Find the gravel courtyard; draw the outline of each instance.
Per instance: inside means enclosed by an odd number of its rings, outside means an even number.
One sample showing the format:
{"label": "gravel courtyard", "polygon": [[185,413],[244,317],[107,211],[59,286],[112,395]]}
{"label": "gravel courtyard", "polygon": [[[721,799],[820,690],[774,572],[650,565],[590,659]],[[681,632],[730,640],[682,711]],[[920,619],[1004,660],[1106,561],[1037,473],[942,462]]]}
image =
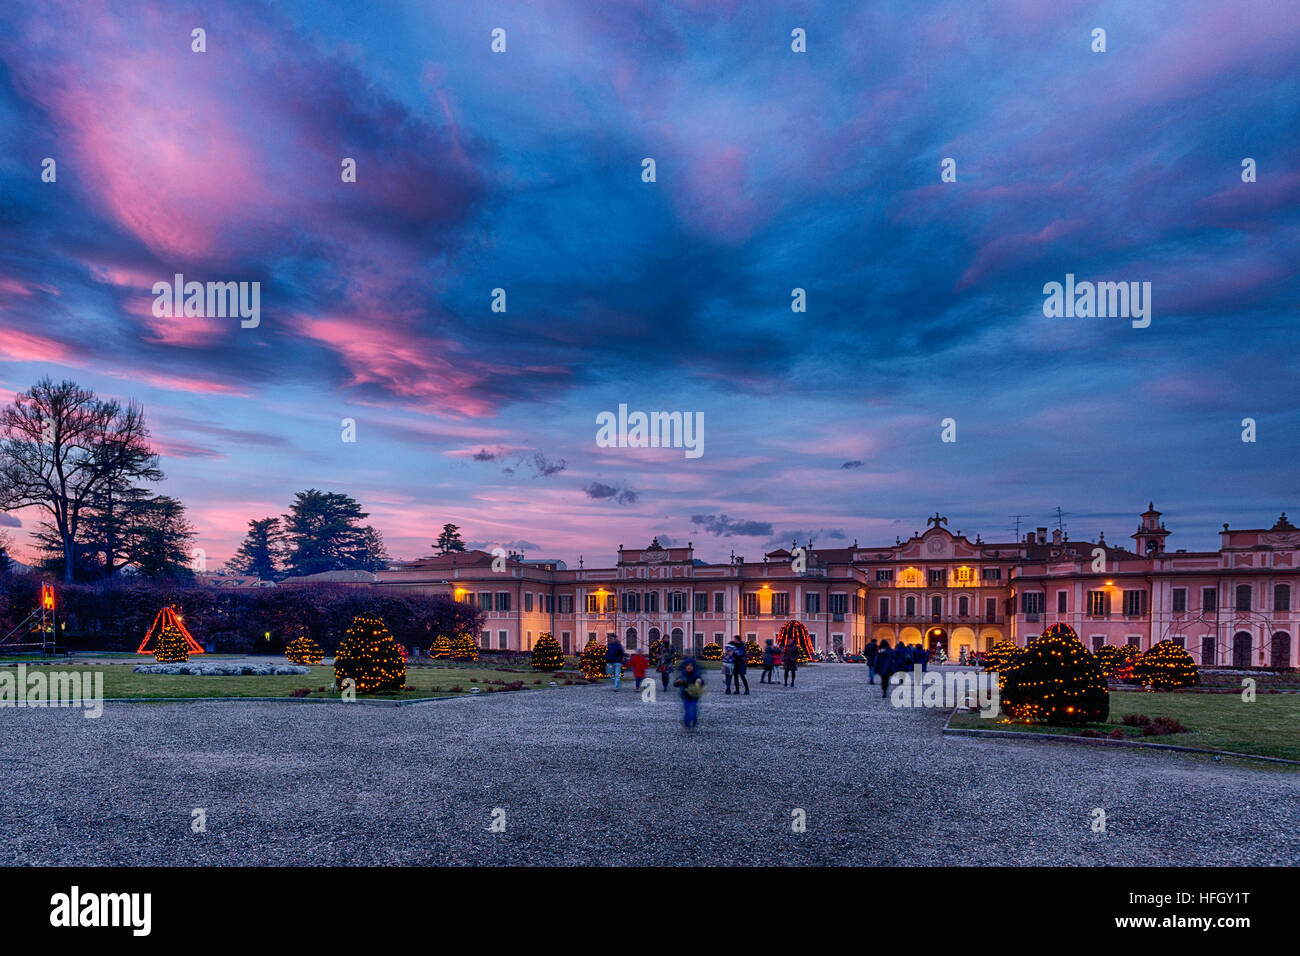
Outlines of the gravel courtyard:
{"label": "gravel courtyard", "polygon": [[[406,707],[264,703],[108,704],[98,721],[71,710],[0,710],[0,863],[92,865],[495,864],[915,865],[944,864],[1116,865],[1300,864],[1300,773],[1212,763],[1209,758],[1097,748],[943,737],[944,712],[892,709],[855,665],[821,665],[800,671],[797,690],[761,685],[752,670],[750,697],[726,697],[715,671],[696,733],[684,732],[675,691],[648,705],[626,685],[617,695],[606,685],[510,693]],[[1107,812],[1107,834],[1090,832],[1095,807]],[[806,810],[807,832],[791,832],[792,809]],[[506,810],[506,831],[490,832],[494,807]],[[206,812],[206,833],[190,832],[195,807]]]}

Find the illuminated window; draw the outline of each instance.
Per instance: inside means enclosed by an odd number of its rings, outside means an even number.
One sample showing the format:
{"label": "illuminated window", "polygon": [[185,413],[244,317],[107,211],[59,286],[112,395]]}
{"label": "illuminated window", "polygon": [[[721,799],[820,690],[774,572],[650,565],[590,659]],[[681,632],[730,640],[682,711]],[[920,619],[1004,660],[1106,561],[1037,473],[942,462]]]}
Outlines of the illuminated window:
{"label": "illuminated window", "polygon": [[956,569],[956,579],[959,584],[970,584],[973,580],[973,570],[968,567],[960,567]]}

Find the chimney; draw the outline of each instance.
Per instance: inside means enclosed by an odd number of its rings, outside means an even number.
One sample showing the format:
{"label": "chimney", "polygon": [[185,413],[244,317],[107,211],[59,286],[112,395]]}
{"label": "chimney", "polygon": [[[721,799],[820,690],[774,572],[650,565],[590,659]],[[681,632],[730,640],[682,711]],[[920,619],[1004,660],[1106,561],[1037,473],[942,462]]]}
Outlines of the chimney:
{"label": "chimney", "polygon": [[1047,531],[1046,527],[1039,527],[1037,530],[1037,543],[1041,545],[1046,545],[1046,533]]}
{"label": "chimney", "polygon": [[1062,532],[1059,528],[1052,531],[1052,540],[1053,544],[1059,546],[1062,542]]}

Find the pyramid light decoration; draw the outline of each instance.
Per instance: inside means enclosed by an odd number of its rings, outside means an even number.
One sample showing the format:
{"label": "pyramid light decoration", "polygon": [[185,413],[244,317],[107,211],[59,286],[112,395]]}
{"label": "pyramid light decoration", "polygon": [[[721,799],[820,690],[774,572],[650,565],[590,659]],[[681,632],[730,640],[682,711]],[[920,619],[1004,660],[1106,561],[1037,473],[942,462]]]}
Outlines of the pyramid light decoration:
{"label": "pyramid light decoration", "polygon": [[[797,658],[798,663],[804,663],[812,658],[813,652],[813,647],[810,635],[805,626],[800,621],[790,620],[781,628],[777,638],[777,643],[782,649],[791,641],[795,641],[798,649]],[[759,656],[761,661],[761,650]]]}
{"label": "pyramid light decoration", "polygon": [[[169,605],[162,608],[149,628],[137,650],[138,654],[155,654],[163,631],[170,626],[174,626],[183,638],[187,651],[187,655],[204,653],[202,646],[194,639],[173,607]],[[149,647],[152,641],[154,647]]]}

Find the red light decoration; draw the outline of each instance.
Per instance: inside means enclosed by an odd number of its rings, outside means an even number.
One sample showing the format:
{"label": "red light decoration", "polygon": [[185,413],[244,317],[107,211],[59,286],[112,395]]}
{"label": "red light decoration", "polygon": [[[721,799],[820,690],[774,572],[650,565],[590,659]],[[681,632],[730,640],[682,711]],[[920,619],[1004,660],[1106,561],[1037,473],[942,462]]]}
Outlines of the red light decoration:
{"label": "red light decoration", "polygon": [[153,623],[146,633],[137,651],[138,654],[154,655],[157,649],[157,642],[164,629],[169,626],[174,626],[184,638],[189,654],[203,654],[205,649],[194,639],[173,607],[166,606],[160,610]]}
{"label": "red light decoration", "polygon": [[41,597],[42,607],[49,612],[55,609],[55,593],[53,585],[47,584],[42,584],[41,589]]}
{"label": "red light decoration", "polygon": [[[783,648],[791,641],[795,641],[800,650],[799,661],[801,663],[812,658],[813,652],[813,646],[808,630],[800,621],[790,620],[781,628],[777,638],[777,644]],[[759,657],[761,661],[761,650]]]}

